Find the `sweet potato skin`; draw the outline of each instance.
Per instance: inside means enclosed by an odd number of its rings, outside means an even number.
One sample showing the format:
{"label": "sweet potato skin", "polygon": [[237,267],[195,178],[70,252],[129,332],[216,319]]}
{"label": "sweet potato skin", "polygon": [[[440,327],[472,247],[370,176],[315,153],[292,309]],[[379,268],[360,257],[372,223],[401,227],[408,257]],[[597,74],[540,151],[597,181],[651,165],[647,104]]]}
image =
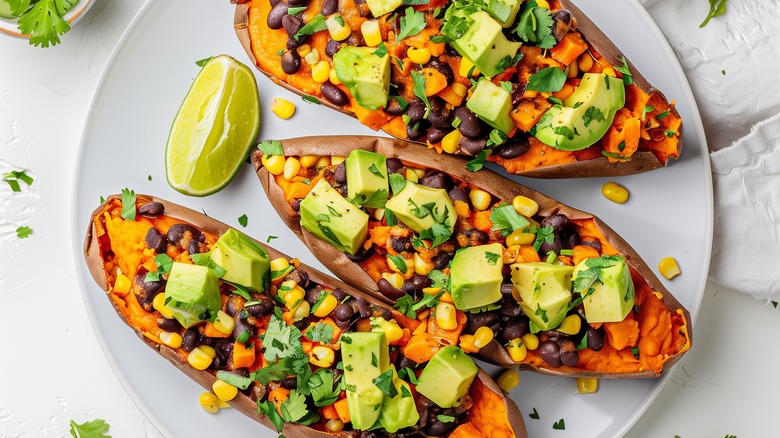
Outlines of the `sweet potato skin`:
{"label": "sweet potato skin", "polygon": [[[86,264],[95,282],[105,291],[109,289],[104,261],[102,257],[98,240],[100,236],[95,223],[95,216],[104,212],[104,206],[113,199],[118,199],[118,194],[108,197],[105,203],[95,209],[91,216],[84,241],[83,252]],[[201,213],[152,196],[139,194],[137,198],[139,203],[160,202],[165,206],[165,215],[191,224],[203,231],[219,237],[231,227]],[[183,360],[176,351],[164,345],[156,343],[131,326],[113,300],[112,305],[123,322],[133,329],[138,337],[147,345],[204,388],[210,389],[217,377],[206,371],[198,371]],[[483,369],[479,368],[477,377],[484,387],[501,397],[507,412],[507,420],[517,438],[528,438],[522,415],[514,401],[507,397],[493,380]],[[333,288],[341,288],[349,295],[362,298],[372,305],[388,307],[386,303],[381,302],[373,297],[343,282],[306,265],[301,265],[313,282]],[[265,415],[260,415],[255,401],[240,392],[237,397],[228,403],[234,408],[274,431],[275,427]],[[342,433],[334,434],[318,431],[306,426],[295,424],[285,423],[283,433],[287,437],[302,438],[315,437],[349,436]],[[268,252],[272,259],[282,257],[289,259],[287,255],[263,243],[258,241]]]}
{"label": "sweet potato skin", "polygon": [[[632,155],[630,160],[625,162],[616,162],[604,156],[595,157],[569,163],[536,168],[528,170],[508,168],[510,173],[540,179],[599,177],[609,177],[636,174],[664,167],[668,164],[668,157],[660,157],[648,150],[638,150]],[[587,36],[588,41],[605,60],[614,65],[620,65],[621,51],[586,15],[569,0],[559,0],[560,6],[570,11],[577,29]],[[311,96],[275,77],[272,73],[261,68],[253,52],[249,29],[249,3],[235,5],[234,28],[238,39],[253,64],[263,74],[276,84],[300,96]],[[626,60],[631,70],[634,84],[647,94],[655,94],[664,101],[668,102],[665,96],[648,82],[627,58]],[[355,113],[331,103],[325,99],[319,99],[322,105],[355,118]],[[681,154],[683,142],[683,128],[681,124],[678,130],[679,136],[676,153],[669,156],[676,159]],[[676,108],[672,105],[669,111],[676,119],[681,118]],[[427,147],[426,142],[406,140],[414,143]],[[391,129],[382,129],[393,136],[395,132]],[[503,166],[502,159],[490,158]],[[399,131],[404,135],[406,131]],[[391,128],[392,124],[386,126]]]}
{"label": "sweet potato skin", "polygon": [[[329,136],[325,137],[303,137],[281,141],[286,155],[337,155],[346,156],[352,149],[363,149],[398,159],[413,165],[442,171],[482,189],[500,199],[510,200],[519,194],[536,200],[539,205],[539,215],[545,217],[558,213],[564,214],[571,220],[592,220],[609,244],[625,257],[627,263],[653,290],[661,293],[663,302],[671,312],[681,312],[687,322],[691,321],[689,312],[665,287],[635,250],[611,228],[598,218],[589,213],[572,208],[522,185],[509,180],[487,169],[472,173],[465,168],[466,160],[456,156],[444,154],[432,154],[405,141],[380,137],[364,136]],[[377,289],[376,282],[358,265],[349,260],[343,253],[301,227],[298,215],[285,200],[284,194],[272,175],[262,166],[260,150],[254,152],[253,160],[257,174],[272,204],[282,219],[324,265],[340,278],[347,279],[357,288],[385,302],[389,302]],[[642,372],[617,374],[577,371],[563,367],[558,369],[541,368],[530,364],[514,362],[504,348],[495,340],[477,353],[481,359],[500,366],[528,369],[544,374],[573,377],[627,378],[656,377],[676,363],[681,358],[684,350],[666,361],[660,374],[650,370]],[[691,326],[687,326],[688,349],[692,342]]]}

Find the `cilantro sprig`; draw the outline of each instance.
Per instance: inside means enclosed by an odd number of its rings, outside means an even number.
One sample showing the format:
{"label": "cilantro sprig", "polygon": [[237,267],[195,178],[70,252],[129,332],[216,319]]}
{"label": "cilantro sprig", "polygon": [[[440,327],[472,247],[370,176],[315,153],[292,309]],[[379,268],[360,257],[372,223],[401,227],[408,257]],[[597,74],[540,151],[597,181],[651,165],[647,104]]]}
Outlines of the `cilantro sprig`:
{"label": "cilantro sprig", "polygon": [[418,34],[426,27],[425,15],[421,12],[415,11],[413,7],[407,7],[404,12],[404,16],[400,16],[400,27],[396,39],[397,43],[406,38]]}
{"label": "cilantro sprig", "polygon": [[552,34],[552,28],[554,21],[548,8],[543,8],[539,7],[535,0],[533,0],[528,3],[517,21],[517,24],[512,32],[516,34],[523,41],[544,49],[549,49],[555,46],[557,42]]}
{"label": "cilantro sprig", "polygon": [[96,420],[87,421],[81,424],[77,423],[73,420],[70,420],[70,427],[69,432],[73,438],[106,438],[111,437],[106,434],[111,426],[103,419],[94,419]]}
{"label": "cilantro sprig", "polygon": [[61,42],[60,37],[72,28],[64,17],[72,10],[79,0],[40,0],[36,2],[28,0],[6,0],[10,6],[13,14],[18,16],[18,29],[22,34],[30,35],[29,44],[42,47],[54,46]]}
{"label": "cilantro sprig", "polygon": [[727,0],[709,0],[710,6],[709,12],[704,21],[700,24],[699,28],[706,26],[712,18],[726,14],[726,8]]}

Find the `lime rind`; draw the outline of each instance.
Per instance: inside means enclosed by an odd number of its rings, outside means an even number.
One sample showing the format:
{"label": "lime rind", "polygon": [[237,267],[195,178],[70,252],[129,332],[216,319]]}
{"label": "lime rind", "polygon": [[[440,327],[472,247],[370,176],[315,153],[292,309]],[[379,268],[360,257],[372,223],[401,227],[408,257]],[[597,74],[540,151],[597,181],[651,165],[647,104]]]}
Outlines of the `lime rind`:
{"label": "lime rind", "polygon": [[206,196],[217,192],[229,184],[240,170],[259,132],[260,120],[259,98],[254,74],[248,67],[226,55],[220,55],[209,60],[202,68],[194,80],[172,124],[167,142],[165,155],[166,177],[170,186],[181,193],[193,196]]}

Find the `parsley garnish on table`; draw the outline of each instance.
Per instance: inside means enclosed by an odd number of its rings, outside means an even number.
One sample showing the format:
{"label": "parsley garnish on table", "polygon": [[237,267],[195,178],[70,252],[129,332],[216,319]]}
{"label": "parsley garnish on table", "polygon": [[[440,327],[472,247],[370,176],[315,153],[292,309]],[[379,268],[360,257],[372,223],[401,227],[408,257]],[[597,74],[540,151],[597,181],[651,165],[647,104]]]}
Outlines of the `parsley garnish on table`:
{"label": "parsley garnish on table", "polygon": [[14,15],[18,15],[18,28],[21,33],[30,36],[29,43],[34,46],[47,47],[56,45],[61,42],[59,37],[71,29],[64,17],[80,0],[41,0],[37,1],[23,0],[4,0],[9,4]]}
{"label": "parsley garnish on table", "polygon": [[706,26],[713,17],[721,16],[726,13],[726,8],[727,0],[709,0],[710,8],[707,16],[704,21],[700,24],[699,28]]}
{"label": "parsley garnish on table", "polygon": [[73,438],[100,438],[109,437],[106,433],[109,429],[109,425],[105,420],[99,419],[88,421],[81,424],[76,423],[74,420],[70,420],[70,433]]}

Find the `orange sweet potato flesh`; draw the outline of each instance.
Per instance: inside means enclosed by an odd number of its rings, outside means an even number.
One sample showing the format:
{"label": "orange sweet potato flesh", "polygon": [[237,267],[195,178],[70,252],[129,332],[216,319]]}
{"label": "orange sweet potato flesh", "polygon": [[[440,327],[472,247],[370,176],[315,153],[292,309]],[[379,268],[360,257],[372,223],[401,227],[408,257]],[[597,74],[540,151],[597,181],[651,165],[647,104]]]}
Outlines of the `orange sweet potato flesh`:
{"label": "orange sweet potato flesh", "polygon": [[[152,202],[161,202],[165,208],[164,215],[153,218],[137,215],[135,222],[121,219],[122,206],[119,195],[112,195],[92,213],[84,241],[83,252],[88,269],[94,280],[106,294],[118,315],[145,343],[202,386],[210,390],[216,378],[213,372],[196,370],[188,364],[184,350],[170,348],[160,343],[159,336],[161,330],[157,325],[158,312],[145,310],[132,292],[124,294],[114,293],[112,287],[120,269],[132,279],[140,267],[146,265],[155,255],[154,251],[145,248],[144,237],[149,228],[155,227],[164,234],[172,224],[188,223],[205,234],[207,244],[212,244],[230,227],[203,214],[152,196],[138,194],[137,207]],[[522,415],[513,401],[507,397],[485,371],[481,369],[469,390],[474,402],[472,409],[476,412],[463,421],[490,423],[508,433],[504,436],[523,438],[527,437]],[[371,306],[388,308],[385,304],[347,284],[305,265],[301,265],[298,269],[303,269],[313,283],[332,289],[341,288],[349,296],[365,299]],[[272,429],[274,425],[263,415],[259,414],[255,399],[239,391],[239,395],[228,404],[258,422]],[[339,436],[352,436],[346,433],[329,433],[320,425],[307,426],[285,423],[283,432],[284,436],[297,438]],[[258,339],[253,346],[258,351],[254,363],[250,364],[255,353],[243,350],[236,352],[245,365],[252,371],[266,364],[260,353],[262,341]],[[344,398],[334,404],[329,414],[349,422],[349,412]],[[421,323],[409,319],[390,308],[392,315],[405,330],[411,331],[419,327]],[[287,397],[288,390],[278,388],[267,393],[268,400],[279,402]],[[189,262],[189,256],[169,245],[167,254],[175,260]],[[290,257],[258,241],[265,247],[271,258]],[[259,333],[263,332],[269,316],[260,318]],[[258,396],[264,398],[264,392]]]}
{"label": "orange sweet potato flesh", "polygon": [[[593,215],[570,207],[486,169],[476,172],[465,170],[465,160],[455,156],[443,154],[431,155],[416,146],[402,140],[365,136],[334,136],[330,137],[305,137],[281,141],[286,156],[318,155],[346,156],[352,149],[361,149],[375,152],[421,169],[438,170],[450,175],[454,180],[482,189],[498,199],[510,202],[516,195],[524,195],[539,203],[539,217],[546,217],[558,213],[566,215],[583,240],[599,241],[602,255],[622,255],[632,271],[640,312],[635,318],[638,323],[639,332],[640,360],[634,360],[630,346],[617,351],[606,347],[599,352],[581,350],[579,363],[574,367],[550,367],[532,351],[522,363],[515,363],[501,344],[495,340],[480,350],[477,357],[500,366],[529,369],[546,374],[568,376],[592,376],[606,378],[656,377],[676,363],[691,346],[690,314],[665,287],[634,249],[602,221]],[[254,156],[254,163],[259,178],[272,204],[283,220],[302,240],[317,258],[332,272],[358,288],[382,300],[389,301],[376,289],[381,273],[389,270],[385,258],[374,255],[366,262],[357,265],[331,245],[309,233],[301,227],[299,214],[293,210],[276,178],[263,169],[259,150]],[[538,261],[538,254],[532,248],[518,253],[518,261]],[[590,249],[580,248],[574,251],[574,258],[591,257]]]}
{"label": "orange sweet potato flesh", "polygon": [[[638,173],[666,166],[669,160],[679,157],[682,146],[682,124],[679,114],[662,93],[650,85],[637,69],[628,61],[634,83],[626,86],[626,95],[640,98],[627,100],[625,109],[642,124],[629,123],[632,145],[629,149],[618,145],[623,141],[616,128],[612,130],[610,138],[591,147],[591,153],[568,152],[532,144],[531,151],[511,159],[503,159],[494,154],[487,158],[506,168],[511,173],[540,178],[556,178],[616,176]],[[366,125],[401,139],[408,139],[407,130],[401,116],[390,115],[384,109],[368,110],[358,105],[343,84],[337,86],[350,97],[345,106],[334,105],[322,96],[321,85],[311,79],[311,68],[305,61],[298,72],[288,75],[281,70],[280,53],[286,50],[287,35],[284,29],[270,29],[266,21],[271,8],[269,0],[251,0],[235,6],[234,27],[238,38],[250,59],[262,73],[279,85],[295,93],[317,98],[323,105],[357,118]],[[581,54],[587,53],[595,59],[592,72],[597,73],[608,67],[621,66],[623,57],[620,51],[587,16],[568,0],[550,0],[550,10],[567,9],[573,16],[572,26],[562,41],[548,51],[526,44],[519,50],[524,56],[519,63],[493,78],[493,82],[509,81],[525,86],[530,76],[545,67],[554,66],[565,68],[576,61]],[[418,34],[398,42],[392,37],[393,23],[386,15],[378,19],[387,51],[403,65],[403,69],[391,61],[392,81],[401,97],[408,101],[415,98],[410,70],[417,70],[428,79],[425,89],[428,96],[438,93],[451,107],[463,104],[443,80],[443,76],[431,68],[414,64],[407,57],[407,47],[427,48],[438,61],[449,65],[453,71],[454,81],[470,88],[470,81],[459,74],[461,56],[443,50],[444,43],[431,43],[428,38],[438,34],[442,25],[441,19],[426,15],[426,27]],[[515,122],[515,135],[526,135],[551,105],[547,100],[548,93],[527,92],[516,102],[510,114]],[[339,12],[355,34],[359,33],[361,24],[371,16],[364,4],[343,0],[339,2]],[[333,63],[324,50],[329,38],[327,32],[319,32],[309,37],[306,43],[319,52],[323,60]],[[301,15],[307,23],[321,7],[321,0],[314,0]],[[573,78],[554,96],[563,99],[572,92],[579,78]],[[443,0],[415,6],[417,11],[431,11],[438,5],[445,9],[449,3]],[[654,117],[665,112],[669,114],[659,125]],[[441,142],[427,146],[441,153]],[[415,142],[426,145],[425,135]],[[655,109],[650,112],[644,111],[647,104]]]}

